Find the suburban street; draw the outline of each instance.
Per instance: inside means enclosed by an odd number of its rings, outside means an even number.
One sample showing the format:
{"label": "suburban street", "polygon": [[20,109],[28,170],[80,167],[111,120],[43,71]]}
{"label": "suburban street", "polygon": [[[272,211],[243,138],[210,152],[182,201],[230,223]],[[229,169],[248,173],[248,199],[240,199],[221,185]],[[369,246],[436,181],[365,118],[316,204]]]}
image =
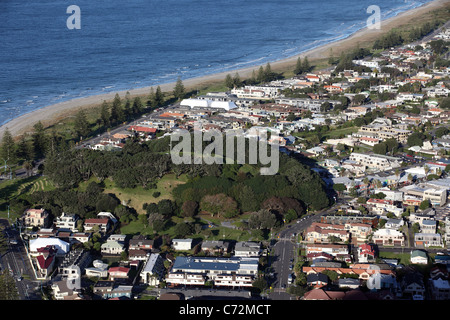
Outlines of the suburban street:
{"label": "suburban street", "polygon": [[274,290],[269,295],[269,299],[274,300],[285,300],[294,299],[294,297],[287,293],[286,289],[288,286],[288,279],[289,275],[294,273],[293,269],[295,264],[296,252],[300,248],[300,244],[297,241],[298,234],[304,231],[311,223],[320,221],[322,215],[328,214],[335,211],[338,206],[346,201],[339,199],[335,205],[327,209],[314,214],[308,214],[299,219],[285,228],[274,237],[276,243],[273,247],[273,253],[270,257],[270,264],[273,268],[275,279],[271,286]]}

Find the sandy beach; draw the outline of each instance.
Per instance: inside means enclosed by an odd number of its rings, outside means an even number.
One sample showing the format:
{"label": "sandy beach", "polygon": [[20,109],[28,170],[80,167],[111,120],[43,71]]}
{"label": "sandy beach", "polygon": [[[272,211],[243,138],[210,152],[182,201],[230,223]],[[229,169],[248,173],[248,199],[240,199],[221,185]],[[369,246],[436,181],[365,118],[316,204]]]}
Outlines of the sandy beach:
{"label": "sandy beach", "polygon": [[[311,63],[315,60],[329,57],[331,47],[334,56],[338,56],[342,52],[359,45],[362,47],[366,44],[372,42],[381,35],[392,29],[416,20],[421,16],[431,11],[450,6],[450,0],[435,0],[417,8],[409,10],[389,19],[381,21],[381,29],[371,29],[365,28],[344,39],[324,45],[301,54],[277,61],[270,62],[273,71],[277,71],[286,70],[290,67],[294,66],[299,56],[304,57],[306,55]],[[45,107],[18,117],[12,120],[0,127],[0,138],[7,127],[14,137],[33,130],[32,126],[39,121],[48,126],[74,114],[81,108],[88,108],[100,105],[104,100],[109,101],[113,99],[117,92],[123,98],[127,91],[133,96],[148,96],[151,87],[145,87],[136,89],[107,93],[98,95],[70,100]],[[217,83],[223,81],[227,74],[233,74],[238,72],[242,80],[243,79],[251,76],[253,70],[257,71],[259,65],[246,68],[194,78],[183,80],[183,83],[187,90],[194,89],[198,89],[204,87],[208,84]],[[172,91],[174,83],[160,84],[162,91]]]}

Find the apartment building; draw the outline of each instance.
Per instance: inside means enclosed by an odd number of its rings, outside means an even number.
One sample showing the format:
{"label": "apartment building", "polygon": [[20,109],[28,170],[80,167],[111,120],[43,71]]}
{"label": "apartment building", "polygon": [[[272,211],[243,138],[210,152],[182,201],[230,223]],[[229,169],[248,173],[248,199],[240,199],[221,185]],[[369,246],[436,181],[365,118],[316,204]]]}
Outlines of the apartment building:
{"label": "apartment building", "polygon": [[376,214],[380,216],[384,215],[389,212],[395,214],[398,218],[403,212],[403,208],[400,208],[396,206],[392,200],[376,199],[370,199],[366,201],[369,207],[371,212]]}
{"label": "apartment building", "polygon": [[172,285],[184,284],[199,285],[207,281],[213,281],[215,284],[223,286],[250,286],[258,271],[258,258],[252,258],[235,257],[229,258],[205,257],[190,257],[178,256],[175,261],[171,270],[166,278],[166,282]]}
{"label": "apartment building", "polygon": [[429,200],[432,205],[435,206],[444,206],[447,200],[447,190],[443,189],[439,189],[431,188],[432,189],[428,189],[424,190],[423,195],[423,200]]}
{"label": "apartment building", "polygon": [[370,224],[360,223],[346,223],[344,226],[345,228],[351,235],[352,240],[356,240],[358,242],[364,242],[372,233],[372,227]]}
{"label": "apartment building", "polygon": [[[311,223],[311,226],[307,228],[306,233],[305,241],[311,243],[325,243],[336,242],[338,238],[340,242],[348,242],[350,239],[350,233],[346,230],[344,225],[336,225],[320,223]],[[335,241],[331,241],[332,238]]]}
{"label": "apartment building", "polygon": [[365,166],[367,168],[371,168],[379,170],[389,170],[395,168],[400,167],[399,159],[392,157],[384,156],[373,154],[352,153],[349,158],[349,160],[354,161],[358,164]]}
{"label": "apartment building", "polygon": [[336,259],[348,262],[351,262],[351,258],[349,253],[349,249],[347,245],[343,244],[308,244],[306,248],[306,255],[317,253],[324,253],[329,254],[336,258]]}
{"label": "apartment building", "polygon": [[378,217],[375,215],[362,215],[358,216],[352,215],[327,215],[325,216],[321,216],[321,222],[323,223],[338,224],[342,224],[344,225],[348,223],[358,223],[367,224],[375,228],[378,224]]}

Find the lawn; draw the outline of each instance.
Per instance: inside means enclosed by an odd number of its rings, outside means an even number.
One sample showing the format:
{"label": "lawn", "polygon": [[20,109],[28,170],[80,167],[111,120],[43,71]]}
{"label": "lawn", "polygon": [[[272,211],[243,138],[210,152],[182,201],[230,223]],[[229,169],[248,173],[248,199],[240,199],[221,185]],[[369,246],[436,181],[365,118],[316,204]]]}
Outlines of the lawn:
{"label": "lawn", "polygon": [[[37,191],[48,191],[56,189],[51,182],[46,177],[38,176],[27,177],[27,178],[7,180],[0,182],[0,217],[7,218],[8,207],[12,199],[17,199],[17,198],[31,194]],[[16,213],[10,207],[10,218],[14,219],[23,213]]]}
{"label": "lawn", "polygon": [[342,136],[346,136],[353,133],[357,132],[359,128],[355,126],[353,127],[344,128],[338,129],[332,129],[328,132],[323,135],[324,139],[334,139],[338,138]]}
{"label": "lawn", "polygon": [[410,259],[410,253],[398,253],[381,251],[379,252],[379,256],[380,258],[391,259],[395,259],[399,260],[399,263],[404,265],[408,265],[411,264]]}
{"label": "lawn", "polygon": [[[177,179],[174,174],[169,174],[158,180],[156,189],[150,189],[146,190],[141,187],[121,189],[115,186],[114,182],[109,179],[105,180],[105,193],[113,193],[122,201],[126,202],[130,206],[136,209],[139,214],[144,214],[143,205],[145,203],[156,203],[164,199],[168,199],[173,200],[172,195],[172,191],[176,186],[187,182],[187,175],[182,175]],[[156,198],[152,195],[156,192],[160,192],[160,195]]]}

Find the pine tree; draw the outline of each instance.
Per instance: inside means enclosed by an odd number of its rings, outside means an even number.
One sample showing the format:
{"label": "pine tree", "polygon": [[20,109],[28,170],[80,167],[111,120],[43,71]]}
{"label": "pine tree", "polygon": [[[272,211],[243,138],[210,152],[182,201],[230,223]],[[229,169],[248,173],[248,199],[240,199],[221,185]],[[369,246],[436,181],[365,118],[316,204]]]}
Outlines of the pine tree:
{"label": "pine tree", "polygon": [[233,78],[233,83],[234,87],[240,87],[242,84],[239,74],[236,72]]}
{"label": "pine tree", "polygon": [[122,108],[122,103],[120,98],[118,94],[116,93],[115,97],[112,104],[110,118],[110,123],[113,124],[124,121],[124,114]]}
{"label": "pine tree", "polygon": [[164,102],[164,94],[163,94],[161,89],[159,85],[156,90],[155,97],[155,102],[156,106],[162,106]]}
{"label": "pine tree", "polygon": [[252,75],[250,79],[250,84],[252,84],[252,85],[257,83],[257,79],[256,74],[254,69],[252,72]]}
{"label": "pine tree", "polygon": [[133,101],[132,110],[134,115],[135,114],[140,114],[143,110],[143,104],[140,97],[135,97]]}
{"label": "pine tree", "polygon": [[27,135],[23,135],[20,140],[17,147],[17,157],[21,159],[30,160],[34,159],[34,148],[32,142],[32,140],[27,138]]}
{"label": "pine tree", "polygon": [[260,68],[258,70],[257,79],[258,83],[266,82],[265,81],[265,76],[264,69],[261,65]]}
{"label": "pine tree", "polygon": [[109,107],[107,102],[105,101],[104,101],[101,106],[101,110],[100,115],[101,125],[105,127],[109,127],[110,123],[110,118],[111,116],[109,112]]}
{"label": "pine tree", "polygon": [[3,160],[8,160],[8,164],[10,164],[10,165],[15,163],[17,159],[16,156],[16,148],[14,140],[8,128],[6,128],[2,140],[1,152],[1,156]]}
{"label": "pine tree", "polygon": [[126,100],[124,108],[124,111],[125,119],[128,120],[133,116],[133,112],[132,105],[130,97],[127,97]]}
{"label": "pine tree", "polygon": [[177,81],[174,88],[173,93],[176,99],[181,100],[185,97],[185,90],[184,86],[180,77],[178,77]]}
{"label": "pine tree", "polygon": [[234,83],[233,79],[230,74],[227,74],[225,80],[225,85],[228,89],[232,89],[234,87]]}
{"label": "pine tree", "polygon": [[303,61],[302,70],[303,73],[306,73],[310,71],[311,69],[311,67],[307,57],[305,57]]}
{"label": "pine tree", "polygon": [[301,57],[298,57],[296,64],[296,66],[294,70],[294,73],[297,75],[301,74],[303,69]]}
{"label": "pine tree", "polygon": [[47,144],[47,140],[45,134],[43,125],[40,121],[34,125],[33,128],[34,128],[33,139],[34,153],[36,158],[42,158],[44,155],[46,151]]}
{"label": "pine tree", "polygon": [[273,73],[272,72],[270,63],[267,63],[264,71],[264,82],[266,82],[271,81],[273,77]]}
{"label": "pine tree", "polygon": [[147,102],[147,106],[153,109],[154,108],[156,108],[155,99],[156,95],[155,97],[155,92],[153,86],[152,88],[151,86],[150,91],[149,97]]}
{"label": "pine tree", "polygon": [[89,133],[90,129],[89,128],[89,123],[85,114],[84,110],[80,110],[76,115],[75,118],[74,129],[78,137],[82,139],[86,137]]}
{"label": "pine tree", "polygon": [[19,297],[17,289],[14,278],[13,278],[8,269],[4,269],[0,274],[0,300],[19,300]]}

